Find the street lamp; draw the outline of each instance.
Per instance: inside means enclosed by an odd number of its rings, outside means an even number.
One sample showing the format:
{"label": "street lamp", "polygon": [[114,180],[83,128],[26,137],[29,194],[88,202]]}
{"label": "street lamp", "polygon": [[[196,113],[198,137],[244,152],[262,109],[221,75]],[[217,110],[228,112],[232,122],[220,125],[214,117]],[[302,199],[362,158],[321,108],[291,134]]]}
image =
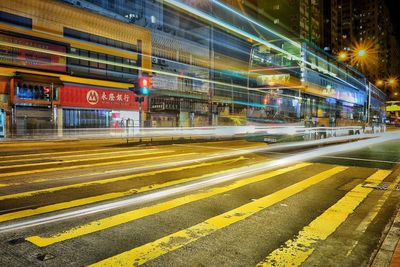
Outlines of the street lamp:
{"label": "street lamp", "polygon": [[344,61],[348,60],[348,53],[345,51],[341,51],[340,53],[339,51],[338,58],[340,61]]}
{"label": "street lamp", "polygon": [[[386,79],[380,79],[376,81],[376,86],[384,90],[387,95],[388,93],[388,88],[389,86],[392,90],[396,90],[398,85],[398,81],[397,77],[390,77]],[[394,95],[397,96],[398,96],[398,92],[394,92]]]}
{"label": "street lamp", "polygon": [[375,67],[378,59],[378,51],[376,42],[369,40],[368,41],[358,42],[353,45],[350,49],[340,51],[337,55],[337,58],[341,61],[350,61],[349,64],[358,68],[362,71]]}
{"label": "street lamp", "polygon": [[366,56],[367,54],[367,50],[365,49],[361,49],[357,51],[356,50],[356,55],[360,58],[362,58]]}
{"label": "street lamp", "polygon": [[392,88],[397,86],[397,85],[398,82],[396,78],[392,77],[388,79],[388,83]]}
{"label": "street lamp", "polygon": [[378,80],[377,79],[376,84],[378,87],[382,87],[384,85],[384,81],[382,80]]}

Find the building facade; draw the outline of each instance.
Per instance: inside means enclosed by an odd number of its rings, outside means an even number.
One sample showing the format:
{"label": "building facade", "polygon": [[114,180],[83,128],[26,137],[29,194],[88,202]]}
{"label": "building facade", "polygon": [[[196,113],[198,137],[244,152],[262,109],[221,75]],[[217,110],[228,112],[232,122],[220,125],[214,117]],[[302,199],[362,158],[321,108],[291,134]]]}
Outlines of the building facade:
{"label": "building facade", "polygon": [[[108,1],[104,0],[22,1],[0,4],[1,29],[0,42],[2,47],[0,101],[1,112],[0,121],[6,124],[3,128],[15,134],[22,135],[44,128],[60,131],[81,128],[107,128],[114,129],[129,125],[139,125],[140,109],[133,93],[128,90],[140,75],[151,75],[152,93],[145,99],[142,125],[150,127],[186,127],[216,125],[241,125],[249,123],[291,123],[326,126],[360,124],[368,121],[370,96],[366,80],[363,75],[332,57],[317,46],[325,37],[322,33],[322,1],[311,0],[293,1],[226,1],[227,5],[207,2],[189,2],[206,16],[211,16],[219,22],[218,26],[157,1],[133,0]],[[234,32],[246,31],[247,39]],[[262,45],[265,39],[270,45]]]}
{"label": "building facade", "polygon": [[8,134],[22,136],[39,132],[43,129],[61,132],[68,129],[85,128],[106,128],[119,127],[128,120],[133,122],[138,120],[138,104],[134,101],[135,95],[127,89],[133,85],[129,82],[137,79],[139,72],[151,71],[151,32],[144,28],[114,20],[56,1],[45,0],[41,1],[27,0],[29,1],[4,1],[0,3],[0,38],[1,42],[0,73],[1,116]]}
{"label": "building facade", "polygon": [[[374,81],[381,79],[385,79],[390,76],[398,76],[400,72],[400,66],[398,57],[394,56],[399,54],[399,43],[394,34],[390,13],[387,5],[384,0],[359,0],[355,1],[351,0],[325,0],[324,3],[324,47],[334,55],[338,55],[342,50],[349,53],[357,47],[366,47],[374,59],[365,66],[356,62],[354,63],[356,68],[360,69],[369,80]],[[387,92],[389,96],[391,92]]]}

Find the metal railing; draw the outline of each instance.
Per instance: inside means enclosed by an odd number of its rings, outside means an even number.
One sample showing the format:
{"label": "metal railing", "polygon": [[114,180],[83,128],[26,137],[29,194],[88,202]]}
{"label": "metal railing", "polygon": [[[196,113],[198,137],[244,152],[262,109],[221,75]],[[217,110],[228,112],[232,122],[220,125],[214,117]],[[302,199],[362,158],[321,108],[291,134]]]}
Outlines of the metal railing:
{"label": "metal railing", "polygon": [[185,139],[205,139],[244,138],[257,135],[260,136],[301,136],[306,140],[312,140],[333,137],[366,133],[373,133],[386,131],[384,127],[363,127],[359,126],[339,127],[319,127],[307,128],[303,126],[229,126],[207,127],[181,127],[159,128],[142,128],[131,126],[130,127],[112,128],[87,128],[65,129],[35,129],[28,132],[22,132],[19,134],[15,134],[9,139],[88,139],[111,138],[125,139],[128,141],[163,141]]}

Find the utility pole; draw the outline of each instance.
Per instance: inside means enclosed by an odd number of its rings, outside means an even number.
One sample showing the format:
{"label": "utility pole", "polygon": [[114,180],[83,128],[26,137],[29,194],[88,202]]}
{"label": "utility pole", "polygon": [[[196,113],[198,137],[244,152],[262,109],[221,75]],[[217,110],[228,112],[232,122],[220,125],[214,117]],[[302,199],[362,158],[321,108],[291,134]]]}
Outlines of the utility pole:
{"label": "utility pole", "polygon": [[136,102],[138,102],[139,108],[139,127],[143,126],[142,125],[142,104],[144,100],[144,97],[142,96],[137,96],[135,99]]}

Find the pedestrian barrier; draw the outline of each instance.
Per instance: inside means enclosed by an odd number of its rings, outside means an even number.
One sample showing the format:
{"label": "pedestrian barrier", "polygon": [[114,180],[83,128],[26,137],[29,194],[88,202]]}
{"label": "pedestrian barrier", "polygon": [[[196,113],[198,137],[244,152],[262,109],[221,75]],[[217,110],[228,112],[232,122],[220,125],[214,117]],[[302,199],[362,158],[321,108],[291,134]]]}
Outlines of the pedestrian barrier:
{"label": "pedestrian barrier", "polygon": [[309,128],[302,126],[224,126],[202,127],[168,127],[170,128],[161,127],[143,128],[131,126],[130,127],[112,128],[92,128],[64,129],[61,131],[58,129],[39,129],[27,135],[13,135],[13,138],[24,139],[33,139],[37,140],[42,139],[87,139],[106,138],[123,139],[129,142],[140,142],[190,140],[203,139],[207,140],[240,138],[253,139],[250,141],[263,141],[268,143],[309,140],[315,140],[327,138],[365,133],[373,133],[377,129],[372,130],[359,126],[337,127],[317,127]]}

